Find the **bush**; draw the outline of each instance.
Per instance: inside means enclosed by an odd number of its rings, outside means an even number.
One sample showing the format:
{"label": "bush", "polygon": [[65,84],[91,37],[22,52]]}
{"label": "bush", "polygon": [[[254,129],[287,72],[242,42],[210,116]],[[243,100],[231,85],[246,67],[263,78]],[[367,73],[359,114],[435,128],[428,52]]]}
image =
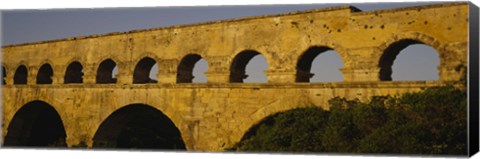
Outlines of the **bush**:
{"label": "bush", "polygon": [[267,118],[251,129],[240,142],[235,145],[231,150],[242,151],[306,152],[325,152],[411,154],[451,154],[458,155],[467,153],[466,145],[467,141],[467,122],[466,95],[465,91],[458,90],[450,86],[440,87],[429,88],[422,92],[405,94],[397,98],[387,96],[375,97],[368,103],[363,103],[356,100],[348,100],[338,97],[330,100],[330,111],[325,111],[318,107],[300,108],[276,114]]}

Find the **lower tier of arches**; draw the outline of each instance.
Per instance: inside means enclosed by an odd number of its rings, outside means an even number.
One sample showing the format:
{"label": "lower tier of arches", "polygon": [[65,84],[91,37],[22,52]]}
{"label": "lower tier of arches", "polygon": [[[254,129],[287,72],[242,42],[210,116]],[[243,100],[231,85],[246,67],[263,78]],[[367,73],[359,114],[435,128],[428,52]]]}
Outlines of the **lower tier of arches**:
{"label": "lower tier of arches", "polygon": [[202,151],[222,151],[240,140],[251,126],[268,116],[279,112],[296,108],[314,105],[328,110],[328,100],[335,97],[344,97],[348,99],[358,99],[362,101],[369,101],[373,96],[386,95],[397,95],[410,92],[417,92],[429,87],[452,84],[458,87],[465,87],[460,83],[432,82],[369,82],[347,83],[343,82],[316,84],[274,85],[256,84],[230,86],[209,84],[201,85],[165,86],[161,85],[117,86],[102,87],[96,86],[85,87],[77,86],[54,88],[38,86],[23,87],[7,86],[2,87],[3,102],[4,146],[48,146],[108,148],[127,148]]}

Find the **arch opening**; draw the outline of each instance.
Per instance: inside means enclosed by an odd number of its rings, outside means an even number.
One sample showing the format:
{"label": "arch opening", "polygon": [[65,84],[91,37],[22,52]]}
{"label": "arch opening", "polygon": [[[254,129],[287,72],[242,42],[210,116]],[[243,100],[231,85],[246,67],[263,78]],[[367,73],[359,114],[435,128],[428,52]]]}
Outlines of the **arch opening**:
{"label": "arch opening", "polygon": [[258,52],[250,50],[246,50],[239,53],[233,60],[230,70],[230,82],[235,83],[267,83],[267,77],[264,72],[268,68],[268,64],[264,56]]}
{"label": "arch opening", "polygon": [[409,39],[405,39],[396,42],[387,47],[384,51],[380,59],[379,64],[380,71],[379,72],[379,79],[382,81],[409,81],[432,80],[439,80],[439,71],[437,68],[440,64],[440,60],[438,52],[433,48],[419,41]]}
{"label": "arch opening", "polygon": [[63,123],[58,113],[52,106],[47,103],[40,101],[33,101],[23,106],[23,107],[18,110],[12,119],[8,127],[8,132],[5,138],[4,142],[4,146],[13,146],[36,147],[66,147],[66,143],[65,141],[66,135]]}
{"label": "arch opening", "polygon": [[43,64],[40,68],[37,75],[36,82],[38,84],[52,84],[52,80],[51,78],[53,75],[53,70],[50,64]]}
{"label": "arch opening", "polygon": [[177,83],[203,83],[207,82],[206,76],[204,74],[208,69],[208,65],[207,65],[205,60],[199,55],[195,54],[191,54],[186,56],[181,60],[181,61],[177,69]]}
{"label": "arch opening", "polygon": [[120,108],[107,117],[98,128],[94,138],[94,147],[109,148],[149,149],[181,150],[186,150],[185,144],[182,138],[179,130],[169,118],[160,111],[150,106],[142,104],[133,104]]}
{"label": "arch opening", "polygon": [[22,65],[18,67],[15,72],[14,79],[14,84],[27,84],[28,72],[27,67],[24,65]]}
{"label": "arch opening", "polygon": [[116,77],[116,73],[118,73],[118,68],[115,73],[114,69],[118,67],[117,66],[116,63],[112,60],[111,59],[107,59],[100,63],[99,67],[98,68],[96,78],[96,82],[99,84],[103,84],[116,83],[117,81]]}
{"label": "arch opening", "polygon": [[65,74],[64,81],[65,84],[76,83],[83,83],[83,67],[79,62],[75,61],[76,62],[73,62],[68,66]]}
{"label": "arch opening", "polygon": [[[155,72],[153,76],[152,73],[152,71],[158,71],[158,67],[157,63],[154,59],[147,57],[144,58],[138,62],[135,68],[133,78],[133,83],[136,84],[153,83],[157,83],[156,78],[156,74]],[[156,68],[154,67],[157,66]]]}
{"label": "arch opening", "polygon": [[316,47],[311,47],[304,52],[299,59],[296,66],[296,82],[334,82],[343,80],[343,74],[339,71],[343,66],[343,62],[341,58],[337,52],[332,49],[328,47],[322,47],[314,46]]}
{"label": "arch opening", "polygon": [[1,69],[2,73],[1,71],[2,77],[1,81],[2,85],[6,85],[6,80],[5,82],[6,74],[7,73],[5,68],[6,67],[2,66],[2,71]]}

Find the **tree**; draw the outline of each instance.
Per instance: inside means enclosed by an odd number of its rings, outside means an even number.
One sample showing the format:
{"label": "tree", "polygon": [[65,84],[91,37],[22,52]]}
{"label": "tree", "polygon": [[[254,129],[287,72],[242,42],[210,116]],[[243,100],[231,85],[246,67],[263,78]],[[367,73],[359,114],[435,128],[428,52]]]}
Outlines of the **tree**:
{"label": "tree", "polygon": [[467,153],[466,145],[467,141],[467,122],[466,118],[467,112],[466,92],[450,86],[428,88],[420,93],[408,93],[396,98],[388,96],[373,97],[369,103],[363,103],[357,100],[349,100],[342,98],[334,98],[329,101],[331,107],[329,111],[316,107],[300,108],[278,113],[267,118],[252,128],[231,150],[242,151],[265,151],[288,152],[331,152],[354,153],[378,153],[401,154],[430,154],[459,155]]}

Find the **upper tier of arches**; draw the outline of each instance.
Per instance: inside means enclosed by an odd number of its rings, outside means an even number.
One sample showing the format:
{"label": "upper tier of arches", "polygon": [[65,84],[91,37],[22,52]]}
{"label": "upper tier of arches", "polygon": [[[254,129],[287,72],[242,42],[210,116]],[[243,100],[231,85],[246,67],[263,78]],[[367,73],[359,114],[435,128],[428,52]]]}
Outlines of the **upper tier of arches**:
{"label": "upper tier of arches", "polygon": [[[435,50],[439,62],[429,71],[438,75],[438,81],[459,81],[464,78],[466,68],[468,64],[469,24],[471,17],[468,13],[469,3],[448,3],[434,5],[360,12],[350,7],[338,7],[285,14],[237,19],[194,25],[185,25],[100,35],[96,35],[2,47],[5,85],[31,85],[68,84],[72,85],[85,84],[110,84],[127,85],[152,83],[165,84],[196,83],[195,77],[203,78],[203,82],[224,84],[231,83],[250,82],[249,78],[260,74],[264,80],[256,83],[282,83],[280,84],[315,82],[364,82],[395,81],[397,76],[407,76],[395,74],[398,60],[403,58],[403,51],[409,50],[411,45],[425,45]],[[253,68],[259,71],[255,73],[249,73],[248,68],[256,60],[264,63]],[[336,72],[336,78],[318,79],[322,77],[331,77],[330,73],[325,73],[323,67]],[[203,70],[200,74],[195,72],[196,65],[206,65]],[[338,61],[334,66],[320,64]],[[411,78],[411,80],[432,80],[428,78]],[[50,65],[52,72],[47,68],[44,64]],[[416,68],[432,68],[420,66]]]}
{"label": "upper tier of arches", "polygon": [[[291,55],[294,63],[285,63],[283,59],[276,57],[275,53],[264,49],[247,49],[241,50],[227,57],[217,57],[207,56],[202,52],[184,54],[176,59],[164,59],[153,53],[148,53],[136,60],[123,61],[112,57],[98,58],[98,60],[89,60],[74,58],[66,63],[55,63],[48,59],[39,65],[23,61],[15,66],[2,64],[3,84],[23,85],[28,84],[134,84],[161,83],[204,83],[194,81],[194,74],[206,76],[206,83],[244,83],[246,78],[254,75],[247,74],[247,65],[251,64],[255,56],[263,57],[263,65],[268,66],[265,71],[255,65],[250,67],[264,73],[268,80],[253,83],[294,83],[319,82],[310,80],[316,73],[320,78],[330,76],[332,72],[338,72],[337,79],[332,81],[326,80],[320,82],[362,81],[350,79],[349,70],[358,64],[357,59],[348,56],[349,50],[337,45],[312,45]],[[452,51],[442,45],[433,37],[418,33],[406,33],[393,36],[374,51],[372,56],[377,62],[369,65],[375,65],[369,69],[374,70],[370,76],[376,76],[374,81],[396,81],[392,77],[394,63],[397,56],[409,46],[418,44],[433,48],[436,60],[440,63],[428,67],[437,69],[427,70],[439,76],[435,80],[446,80],[439,75],[449,73],[444,68],[449,65],[447,59]],[[339,63],[336,67],[314,63],[330,50]],[[207,72],[193,72],[200,60],[205,63]],[[277,81],[287,77],[292,80],[284,82]],[[425,80],[422,78],[414,78],[410,80]],[[313,73],[321,69],[325,72]],[[325,71],[327,67],[331,72]],[[225,80],[219,80],[219,76]]]}

